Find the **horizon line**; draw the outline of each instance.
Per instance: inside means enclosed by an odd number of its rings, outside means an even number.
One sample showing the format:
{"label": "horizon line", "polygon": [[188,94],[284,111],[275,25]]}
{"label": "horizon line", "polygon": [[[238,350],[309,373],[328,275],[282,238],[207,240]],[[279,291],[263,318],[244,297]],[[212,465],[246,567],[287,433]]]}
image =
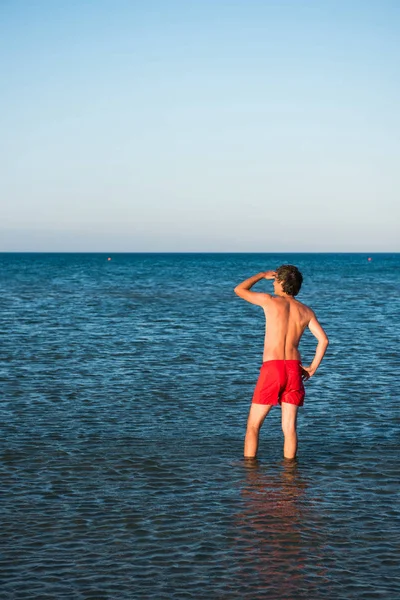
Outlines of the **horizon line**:
{"label": "horizon line", "polygon": [[5,250],[0,252],[0,254],[102,254],[106,255],[139,254],[153,254],[157,255],[164,254],[171,254],[175,255],[180,254],[258,254],[366,254],[364,255],[373,254],[400,254],[400,251],[395,250],[365,251],[307,251],[284,250],[274,251],[88,251],[90,250],[84,251],[53,251],[49,250],[43,251],[31,251]]}

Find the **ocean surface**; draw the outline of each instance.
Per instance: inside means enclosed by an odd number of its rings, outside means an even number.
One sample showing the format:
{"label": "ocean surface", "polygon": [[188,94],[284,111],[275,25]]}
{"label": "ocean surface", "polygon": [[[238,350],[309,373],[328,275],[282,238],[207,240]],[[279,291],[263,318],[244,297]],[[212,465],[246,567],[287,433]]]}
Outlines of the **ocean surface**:
{"label": "ocean surface", "polygon": [[[399,315],[400,311],[400,254],[354,254],[287,254],[0,254],[1,351],[0,356],[0,562],[0,600],[170,599],[391,599],[400,598],[400,503],[399,499],[400,393]],[[283,263],[296,264],[305,275],[299,299],[313,307],[331,342],[318,374],[306,384],[307,396],[299,415],[299,450],[296,464],[283,461],[279,407],[272,410],[263,426],[257,463],[242,460],[244,431],[251,398],[262,360],[264,317],[262,309],[237,298],[232,289],[242,280],[262,270],[273,269]],[[316,343],[308,331],[300,348],[304,364],[310,364]],[[261,281],[254,290],[272,291],[271,282]]]}

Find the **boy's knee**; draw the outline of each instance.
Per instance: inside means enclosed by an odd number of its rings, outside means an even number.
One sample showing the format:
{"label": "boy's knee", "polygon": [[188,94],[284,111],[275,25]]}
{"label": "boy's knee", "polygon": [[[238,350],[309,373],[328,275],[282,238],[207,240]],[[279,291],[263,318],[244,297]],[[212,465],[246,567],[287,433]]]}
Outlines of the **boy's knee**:
{"label": "boy's knee", "polygon": [[284,435],[287,436],[296,435],[296,427],[294,423],[282,423],[282,430]]}
{"label": "boy's knee", "polygon": [[258,433],[260,429],[261,425],[261,423],[253,422],[248,422],[247,425],[247,431],[255,433]]}

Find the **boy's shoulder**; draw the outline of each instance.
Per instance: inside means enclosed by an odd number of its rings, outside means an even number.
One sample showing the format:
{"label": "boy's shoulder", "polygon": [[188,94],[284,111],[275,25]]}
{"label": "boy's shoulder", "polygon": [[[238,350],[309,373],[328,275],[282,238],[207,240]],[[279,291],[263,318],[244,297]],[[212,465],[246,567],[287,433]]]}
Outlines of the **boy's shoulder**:
{"label": "boy's shoulder", "polygon": [[312,308],[296,299],[295,298],[296,303],[300,306],[299,307],[302,311],[303,312],[309,314],[310,318],[313,316],[314,316],[314,312]]}

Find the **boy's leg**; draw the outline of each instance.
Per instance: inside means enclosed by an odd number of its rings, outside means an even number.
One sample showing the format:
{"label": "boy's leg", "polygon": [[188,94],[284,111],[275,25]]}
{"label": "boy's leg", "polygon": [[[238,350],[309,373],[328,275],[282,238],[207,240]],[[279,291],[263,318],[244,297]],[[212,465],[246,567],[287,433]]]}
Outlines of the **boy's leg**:
{"label": "boy's leg", "polygon": [[252,403],[249,414],[247,423],[247,427],[244,446],[244,458],[255,458],[257,453],[259,436],[259,432],[262,424],[273,405],[268,405]]}
{"label": "boy's leg", "polygon": [[284,457],[288,459],[293,459],[296,457],[297,447],[297,434],[296,430],[297,420],[298,406],[288,403],[282,402],[281,406],[282,410],[282,428],[284,435]]}

